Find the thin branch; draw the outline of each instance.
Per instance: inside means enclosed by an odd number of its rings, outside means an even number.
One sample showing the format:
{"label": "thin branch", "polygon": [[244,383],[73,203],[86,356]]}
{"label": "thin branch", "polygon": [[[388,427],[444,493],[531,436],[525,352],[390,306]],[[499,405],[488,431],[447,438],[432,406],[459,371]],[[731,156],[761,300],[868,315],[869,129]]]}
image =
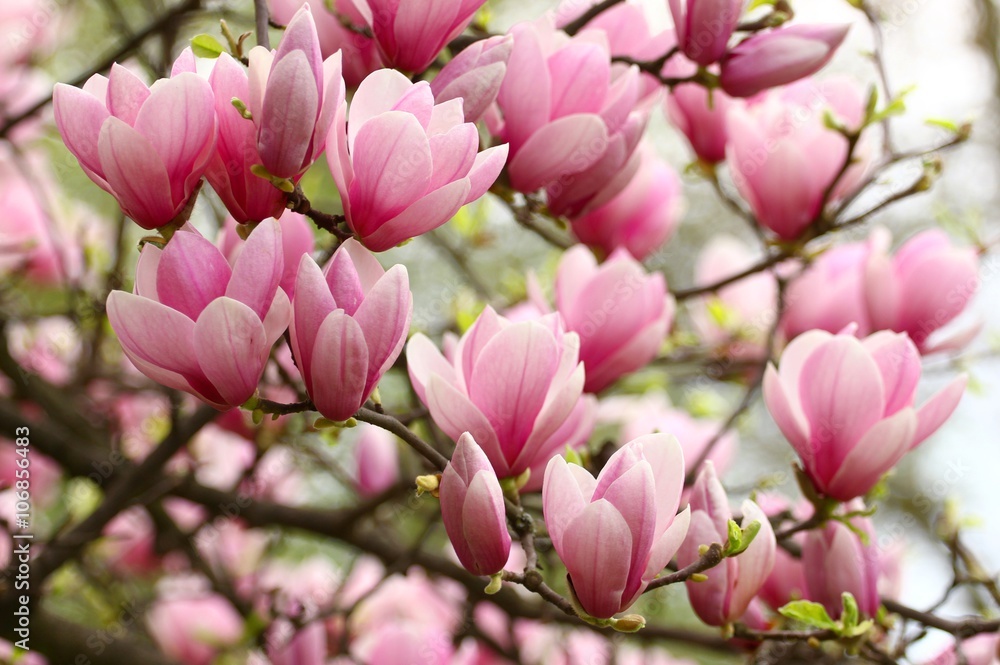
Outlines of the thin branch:
{"label": "thin branch", "polygon": [[254,0],[255,25],[256,31],[256,38],[258,45],[263,46],[266,50],[271,48],[269,36],[269,12],[267,0]]}
{"label": "thin branch", "polygon": [[699,560],[671,574],[654,579],[647,588],[647,592],[669,585],[687,581],[694,575],[718,566],[725,558],[722,546],[713,542]]}

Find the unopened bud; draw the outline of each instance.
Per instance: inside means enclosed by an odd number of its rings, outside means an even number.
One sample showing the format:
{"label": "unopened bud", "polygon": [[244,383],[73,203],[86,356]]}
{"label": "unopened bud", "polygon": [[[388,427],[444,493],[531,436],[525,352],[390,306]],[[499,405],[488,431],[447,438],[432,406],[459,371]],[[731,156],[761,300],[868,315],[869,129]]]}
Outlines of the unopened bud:
{"label": "unopened bud", "polygon": [[436,499],[438,496],[438,492],[441,476],[441,474],[419,475],[415,480],[417,488],[417,495],[419,496],[427,492],[431,493]]}
{"label": "unopened bud", "polygon": [[611,620],[611,627],[618,632],[633,633],[638,631],[645,627],[646,621],[643,616],[636,614],[630,614],[619,618]]}

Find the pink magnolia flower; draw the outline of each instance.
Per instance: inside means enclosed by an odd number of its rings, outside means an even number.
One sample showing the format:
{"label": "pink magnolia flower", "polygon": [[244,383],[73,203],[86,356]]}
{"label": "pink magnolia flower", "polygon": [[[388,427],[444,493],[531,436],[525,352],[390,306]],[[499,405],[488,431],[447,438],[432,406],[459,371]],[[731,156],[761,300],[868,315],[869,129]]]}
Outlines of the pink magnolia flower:
{"label": "pink magnolia flower", "polygon": [[846,37],[850,28],[850,24],[829,24],[803,25],[783,27],[769,32],[755,34],[743,41],[727,53],[721,64],[720,82],[723,89],[732,96],[746,98],[768,89],[788,84],[816,73],[829,62]]}
{"label": "pink magnolia flower", "polygon": [[156,229],[182,217],[211,158],[216,138],[216,117],[212,91],[208,83],[191,72],[181,72],[169,79],[159,80],[149,87],[127,68],[114,64],[108,77],[95,75],[80,89],[60,83],[55,86],[53,97],[55,120],[64,142],[90,179],[116,198],[123,212],[145,229]]}
{"label": "pink magnolia flower", "polygon": [[513,46],[513,38],[508,35],[492,37],[475,42],[460,52],[446,65],[440,71],[431,82],[431,89],[434,94],[435,103],[439,104],[452,99],[461,98],[463,102],[464,118],[466,122],[475,122],[485,113],[487,108],[495,101],[507,70],[507,65]]}
{"label": "pink magnolia flower", "polygon": [[468,431],[480,445],[500,478],[516,476],[529,469],[537,470],[567,445],[576,446],[589,435],[593,423],[594,399],[582,398],[585,370],[579,359],[579,336],[566,331],[555,314],[536,321],[510,322],[488,306],[460,340],[446,340],[446,355],[442,355],[426,336],[417,333],[409,342],[407,352],[409,375],[415,390],[438,426],[455,441]]}
{"label": "pink magnolia flower", "polygon": [[224,597],[214,594],[205,594],[196,596],[159,599],[147,613],[146,624],[152,637],[167,656],[189,665],[210,665],[222,649],[238,644],[244,633],[243,619]]}
{"label": "pink magnolia flower", "polygon": [[287,296],[278,286],[283,270],[280,226],[274,221],[263,222],[250,236],[232,268],[219,250],[190,226],[178,231],[163,250],[149,244],[144,246],[136,271],[135,292],[112,291],[107,302],[108,317],[127,357],[146,376],[164,386],[188,392],[219,409],[240,405],[253,395],[268,359],[271,347],[288,325],[290,310]]}
{"label": "pink magnolia flower", "polygon": [[810,531],[806,534],[802,548],[802,562],[809,599],[822,604],[832,618],[839,619],[843,608],[842,593],[851,593],[857,602],[861,614],[868,617],[876,616],[880,603],[878,589],[880,568],[877,548],[874,544],[874,530],[870,521],[865,518],[851,518],[855,528],[868,535],[869,542],[866,546],[857,534],[842,522],[830,521],[822,528]]}
{"label": "pink magnolia flower", "polygon": [[[356,87],[368,74],[385,66],[373,39],[365,35],[359,30],[353,30],[343,24],[340,19],[348,20],[355,28],[364,28],[365,20],[354,0],[332,0],[328,2],[311,2],[310,6],[316,26],[322,57],[328,58],[338,51],[342,51],[343,76],[348,87]],[[289,24],[297,11],[310,0],[268,0],[271,16],[275,21],[283,25]]]}
{"label": "pink magnolia flower", "polygon": [[307,6],[303,6],[288,24],[277,50],[271,51],[257,45],[249,52],[249,99],[245,101],[257,131],[257,149],[263,165],[270,174],[278,178],[295,178],[308,168],[324,150],[328,131],[345,101],[345,88],[342,76],[341,55],[337,53],[323,60],[313,17]]}
{"label": "pink magnolia flower", "polygon": [[[728,161],[736,186],[755,214],[758,222],[784,240],[795,240],[805,232],[822,211],[825,195],[842,169],[847,158],[848,144],[845,136],[825,126],[825,114],[830,110],[846,127],[859,127],[863,119],[865,100],[857,84],[846,78],[833,78],[822,81],[805,80],[785,88],[772,91],[751,105],[734,107],[727,116],[729,138]],[[834,202],[853,192],[860,184],[874,156],[863,140],[854,153],[857,162],[846,171],[832,191],[829,202]]]}
{"label": "pink magnolia flower", "polygon": [[716,62],[726,53],[728,42],[738,23],[744,4],[742,0],[669,0],[669,5],[674,21],[678,47],[691,60],[701,65],[706,66]]}
{"label": "pink magnolia flower", "polygon": [[[753,501],[745,500],[741,507],[742,518],[741,527],[745,528],[753,521],[760,523],[760,529],[753,541],[745,551],[734,557],[728,557],[718,566],[706,571],[708,579],[702,582],[687,582],[688,597],[696,614],[707,624],[719,626],[730,623],[742,617],[774,567],[776,544],[773,530],[766,515]],[[727,496],[717,477],[712,463],[708,460],[701,469],[693,487],[690,500],[691,522],[686,538],[678,551],[678,564],[682,567],[692,564],[700,558],[699,549],[700,545],[725,544],[728,537],[728,523],[732,516]]]}
{"label": "pink magnolia flower", "polygon": [[968,340],[968,335],[957,335],[948,340],[936,340],[930,336],[953,320],[966,308],[979,287],[979,258],[974,248],[954,246],[943,231],[935,229],[918,234],[902,245],[891,258],[888,253],[889,238],[887,233],[874,234],[872,238],[873,248],[863,275],[867,311],[873,330],[885,329],[907,333],[923,354],[940,349],[960,347]]}
{"label": "pink magnolia flower", "polygon": [[[694,83],[683,83],[670,88],[665,98],[665,108],[668,119],[684,134],[696,156],[708,164],[715,164],[725,160],[729,136],[727,125],[727,116],[730,108],[740,104],[718,88],[709,92],[704,86]],[[696,66],[678,55],[670,59],[665,66],[662,73],[666,76],[681,78],[690,76],[696,72]]]}
{"label": "pink magnolia flower", "polygon": [[378,382],[399,356],[406,339],[412,313],[412,300],[406,266],[396,265],[386,272],[374,256],[356,241],[349,239],[340,246],[323,271],[310,256],[303,256],[299,265],[291,327],[291,346],[307,390],[319,412],[330,420],[341,421],[348,419],[362,406],[377,386]]}
{"label": "pink magnolia flower", "polygon": [[658,355],[672,321],[675,307],[673,298],[668,295],[662,273],[649,274],[623,249],[615,250],[604,264],[598,266],[593,254],[584,246],[576,246],[564,252],[556,278],[556,306],[568,329],[580,337],[580,357],[586,369],[585,391],[595,393],[610,385],[620,377],[642,368]]}
{"label": "pink magnolia flower", "polygon": [[872,242],[857,242],[835,246],[822,254],[789,285],[784,311],[781,322],[781,329],[786,339],[792,339],[811,330],[823,330],[833,333],[839,332],[852,324],[856,324],[856,335],[865,336],[872,331],[864,289],[866,267],[870,261]]}
{"label": "pink magnolia flower", "polygon": [[673,234],[679,223],[684,204],[680,180],[673,168],[655,155],[649,146],[640,146],[636,153],[641,161],[638,168],[624,189],[601,205],[571,220],[573,233],[581,242],[601,250],[607,255],[623,247],[638,260],[642,260],[658,250]]}
{"label": "pink magnolia flower", "polygon": [[475,575],[492,575],[500,571],[508,560],[511,544],[511,537],[507,530],[503,494],[495,472],[488,459],[470,433],[466,432],[460,438],[451,460],[442,475],[439,489],[442,517],[448,535],[461,563]]}
{"label": "pink magnolia flower", "polygon": [[804,469],[818,491],[827,497],[845,501],[864,495],[908,452],[937,430],[951,415],[962,396],[967,378],[961,375],[918,408],[914,407],[915,394],[921,371],[920,357],[915,346],[905,334],[878,332],[861,341],[848,333],[833,335],[824,331],[812,331],[792,340],[782,355],[779,371],[769,364],[763,382],[765,403],[782,432],[799,455]]}
{"label": "pink magnolia flower", "polygon": [[[664,55],[675,43],[673,30],[669,28],[658,30],[659,22],[651,10],[656,4],[656,0],[627,0],[606,8],[585,24],[584,30],[598,30],[604,32],[607,37],[611,55],[616,56],[628,57],[638,61],[652,61]],[[556,11],[556,26],[562,30],[570,23],[577,20],[587,11],[598,4],[600,0],[562,0]]]}
{"label": "pink magnolia flower", "polygon": [[464,121],[461,101],[454,99],[435,105],[431,88],[426,82],[414,84],[397,71],[386,69],[374,73],[364,80],[352,100],[349,115],[338,114],[337,126],[331,136],[327,159],[340,194],[348,224],[371,251],[383,251],[444,224],[464,205],[481,197],[499,175],[507,156],[507,146],[499,146],[479,152],[479,135],[475,125]]}
{"label": "pink magnolia flower", "polygon": [[412,665],[418,653],[420,665],[451,665],[454,651],[451,634],[439,626],[431,625],[423,626],[401,623],[403,624],[384,624],[362,638],[361,653],[365,653],[362,662],[384,665]]}
{"label": "pink magnolia flower", "polygon": [[[772,328],[776,314],[777,296],[777,285],[773,272],[761,271],[725,287],[693,304],[691,314],[696,329],[705,343],[712,346],[723,346],[735,357],[756,357],[762,355],[768,333]],[[716,284],[757,264],[760,259],[741,241],[731,236],[719,234],[707,243],[699,256],[695,269],[695,282],[700,285]]]}
{"label": "pink magnolia flower", "polygon": [[[284,269],[278,285],[290,298],[294,298],[295,282],[300,261],[303,255],[311,255],[315,248],[315,239],[312,223],[303,215],[286,210],[279,220],[281,230],[281,240]],[[234,266],[245,245],[240,237],[237,225],[232,217],[228,217],[220,233],[216,243],[230,264]],[[289,360],[290,369],[295,370]]]}
{"label": "pink magnolia flower", "polygon": [[543,490],[543,513],[553,546],[566,567],[574,594],[585,611],[596,618],[608,618],[628,608],[672,559],[688,530],[690,515],[688,508],[677,514],[684,477],[684,462],[680,446],[672,435],[656,434],[634,439],[613,454],[596,479],[580,467],[568,464],[561,456],[553,457],[546,469]]}
{"label": "pink magnolia flower", "polygon": [[364,497],[374,497],[394,486],[399,480],[400,471],[397,438],[392,434],[378,427],[362,424],[360,436],[355,444],[354,459],[356,466],[356,487],[359,494]]}
{"label": "pink magnolia flower", "polygon": [[[528,193],[546,187],[550,208],[557,214],[577,215],[591,202],[594,192],[604,187],[603,195],[607,200],[626,185],[639,161],[630,160],[647,123],[651,104],[655,97],[646,86],[636,67],[612,70],[606,34],[599,31],[585,31],[571,38],[554,27],[552,17],[547,15],[535,22],[518,24],[509,31],[514,36],[514,47],[497,101],[502,118],[487,118],[491,133],[510,144],[509,178],[513,189]],[[619,190],[606,188],[614,176]]]}
{"label": "pink magnolia flower", "polygon": [[285,206],[286,195],[266,179],[252,173],[251,168],[262,163],[257,143],[257,129],[254,123],[246,119],[232,103],[232,99],[249,100],[249,82],[245,67],[224,52],[216,61],[209,79],[215,98],[215,110],[219,126],[218,140],[205,176],[228,210],[238,223],[258,222],[270,217],[280,217]]}
{"label": "pink magnolia flower", "polygon": [[406,72],[417,73],[424,71],[430,65],[449,42],[463,32],[485,0],[433,0],[429,3],[403,2],[396,0],[354,0],[355,4],[369,26],[387,65]]}

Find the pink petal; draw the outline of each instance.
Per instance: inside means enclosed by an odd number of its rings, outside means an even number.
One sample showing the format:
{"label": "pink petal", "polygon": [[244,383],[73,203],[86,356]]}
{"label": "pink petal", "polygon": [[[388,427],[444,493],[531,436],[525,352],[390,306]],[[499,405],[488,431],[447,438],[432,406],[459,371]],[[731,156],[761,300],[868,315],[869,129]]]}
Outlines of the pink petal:
{"label": "pink petal", "polygon": [[496,180],[506,163],[508,152],[508,144],[501,144],[487,149],[477,154],[472,167],[467,175],[470,182],[470,190],[464,202],[469,203],[478,199],[486,193]]}
{"label": "pink petal", "polygon": [[518,153],[531,136],[550,121],[551,80],[538,30],[535,26],[528,25],[511,31],[514,36],[514,45],[507,67],[507,73],[499,91],[497,101],[504,114],[504,132],[514,154]]}
{"label": "pink petal", "polygon": [[598,113],[608,94],[610,83],[610,65],[609,54],[597,44],[581,42],[575,42],[562,48],[549,58],[547,63],[552,84],[550,118],[555,119],[573,114],[588,113]]}
{"label": "pink petal", "polygon": [[474,124],[464,122],[445,133],[429,136],[429,143],[434,171],[427,189],[432,191],[458,179],[464,178],[471,170],[477,157],[477,151],[479,143],[479,134]]}
{"label": "pink petal", "polygon": [[364,244],[372,251],[383,251],[391,248],[408,239],[418,236],[442,225],[451,219],[469,198],[470,184],[468,178],[455,181],[417,200],[406,207],[399,214],[385,222],[380,227],[363,237]]}
{"label": "pink petal", "polygon": [[108,78],[107,109],[111,114],[130,125],[134,126],[140,110],[146,100],[150,95],[150,91],[146,84],[130,70],[116,63],[112,67]]}
{"label": "pink petal", "polygon": [[591,615],[600,618],[609,618],[621,610],[622,595],[629,576],[629,560],[621,554],[632,549],[632,539],[628,525],[618,510],[606,500],[599,500],[586,508],[572,523],[563,536],[563,549],[559,554],[565,564],[577,596],[583,608]]}
{"label": "pink petal", "polygon": [[473,545],[470,553],[474,560],[474,567],[467,566],[475,573],[483,575],[492,574],[501,570],[507,561],[510,552],[511,540],[506,524],[503,495],[496,477],[491,470],[477,473],[469,487],[462,510],[464,543]]}
{"label": "pink petal", "polygon": [[510,161],[508,168],[512,186],[518,191],[530,193],[548,184],[584,170],[598,160],[606,149],[608,138],[605,126],[599,116],[590,113],[563,117],[545,125],[532,135]]}
{"label": "pink petal", "polygon": [[657,515],[655,530],[656,538],[660,537],[674,519],[679,505],[685,478],[685,463],[682,449],[675,436],[668,434],[652,434],[636,438],[631,444],[641,446],[643,456],[652,469],[653,476],[656,481],[655,492],[655,503]]}
{"label": "pink petal", "polygon": [[226,294],[233,273],[228,263],[216,246],[195,231],[180,230],[176,233],[160,256],[156,276],[156,292],[160,302],[188,316],[192,321],[196,321],[209,303]]}
{"label": "pink petal", "polygon": [[841,465],[842,461],[871,427],[880,420],[885,411],[885,388],[877,365],[859,341],[852,337],[838,336],[813,352],[803,367],[799,387],[799,395],[806,418],[810,424],[810,440],[816,451],[814,472],[822,478],[830,478]]}
{"label": "pink petal", "polygon": [[289,178],[299,174],[307,164],[312,138],[320,108],[319,92],[306,56],[302,51],[294,51],[283,59],[276,61],[268,81],[261,114],[255,121],[258,127],[258,148],[265,168],[274,176]]}
{"label": "pink petal", "polygon": [[412,313],[412,298],[409,288],[408,274],[404,265],[397,265],[392,267],[367,295],[355,313],[354,317],[364,333],[369,355],[369,364],[367,376],[366,390],[372,390],[378,380],[396,360],[406,340]]}
{"label": "pink petal", "polygon": [[727,613],[733,619],[742,616],[750,602],[756,595],[774,567],[776,556],[776,544],[774,532],[767,516],[753,501],[747,500],[742,503],[741,511],[743,516],[741,527],[746,527],[755,520],[760,524],[760,529],[750,546],[735,559],[738,565],[738,575],[734,581]]}
{"label": "pink petal", "polygon": [[558,350],[552,334],[538,323],[529,321],[508,327],[490,340],[479,355],[469,386],[469,396],[490,422],[508,458],[515,457],[527,440],[544,401],[558,360]]}
{"label": "pink petal", "polygon": [[172,221],[179,207],[173,201],[168,173],[154,146],[147,138],[119,119],[110,116],[101,128],[98,143],[98,151],[105,176],[124,212],[143,228],[153,229]]}
{"label": "pink petal", "polygon": [[764,400],[769,412],[782,433],[800,456],[807,467],[811,467],[814,463],[815,455],[809,440],[809,426],[799,405],[793,406],[792,402],[797,396],[788,392],[777,371],[769,364],[765,372],[763,387]]}
{"label": "pink petal", "polygon": [[545,469],[543,484],[543,513],[547,530],[554,546],[558,551],[562,551],[564,534],[569,526],[589,504],[597,481],[580,466],[568,464],[561,456],[556,456],[549,461]]}
{"label": "pink petal", "polygon": [[172,79],[159,81],[152,86],[150,95],[139,112],[135,122],[135,129],[148,139],[163,162],[172,188],[174,205],[184,204],[208,162],[216,137],[215,98],[207,81],[192,73],[183,73]]}
{"label": "pink petal", "polygon": [[318,411],[327,418],[336,421],[343,421],[352,416],[364,402],[367,397],[365,386],[369,360],[363,332],[358,324],[341,310],[336,310],[327,316],[316,336],[311,363],[312,386],[310,394]]}
{"label": "pink petal", "polygon": [[177,311],[154,301],[122,291],[114,291],[109,295],[107,306],[109,320],[122,346],[135,356],[148,363],[183,376],[201,374],[194,347],[195,322]]}
{"label": "pink petal", "polygon": [[347,136],[349,149],[352,155],[355,151],[355,142],[360,129],[370,120],[393,109],[396,104],[414,85],[406,76],[394,69],[385,68],[373,72],[361,82],[351,101],[348,119]]}
{"label": "pink petal", "polygon": [[284,249],[282,243],[282,231],[278,221],[273,219],[263,222],[249,235],[233,268],[232,277],[226,290],[226,296],[248,305],[262,320],[269,309],[284,273]]}
{"label": "pink petal", "polygon": [[668,513],[658,508],[658,521],[663,516],[672,520],[657,541],[655,541],[650,552],[648,563],[642,577],[644,583],[647,584],[659,575],[676,554],[687,536],[690,527],[691,515],[690,507],[686,507],[683,511],[678,514]]}
{"label": "pink petal", "polygon": [[918,421],[911,448],[915,447],[939,429],[951,416],[957,407],[964,393],[968,380],[967,375],[958,376],[944,388],[927,400],[917,411]]}
{"label": "pink petal", "polygon": [[432,374],[436,374],[449,384],[455,385],[455,374],[453,366],[448,362],[433,343],[425,335],[418,333],[412,337],[408,343],[406,356],[409,376],[415,392],[420,400],[426,405],[428,401],[426,390]]}
{"label": "pink petal", "polygon": [[917,415],[912,408],[904,408],[891,417],[881,420],[869,429],[855,447],[849,451],[834,474],[821,490],[827,495],[840,500],[846,501],[865,494],[870,491],[884,474],[889,471],[910,448],[917,428]]}
{"label": "pink petal", "polygon": [[358,134],[353,154],[354,179],[350,186],[351,220],[353,227],[363,236],[371,235],[385,222],[403,212],[427,191],[432,171],[432,157],[427,137],[414,116],[398,111],[391,111],[380,115],[364,124]]}
{"label": "pink petal", "polygon": [[195,349],[200,366],[205,375],[228,404],[235,406],[242,404],[254,394],[267,361],[270,349],[263,324],[257,314],[244,304],[227,297],[223,297],[215,300],[206,307],[197,320],[194,333]]}
{"label": "pink petal", "polygon": [[293,321],[291,329],[291,336],[298,367],[303,376],[307,389],[312,387],[312,377],[313,353],[316,348],[319,330],[328,316],[337,308],[326,281],[319,267],[311,257],[304,255],[300,262],[296,280],[295,298],[293,304]]}
{"label": "pink petal", "polygon": [[84,91],[62,83],[57,83],[54,88],[53,99],[55,122],[66,146],[85,168],[103,180],[104,174],[99,155],[97,138],[100,134],[102,125],[109,115],[103,99],[99,99]]}
{"label": "pink petal", "polygon": [[429,381],[425,388],[427,400],[426,405],[436,424],[453,440],[458,440],[464,432],[470,433],[486,454],[500,478],[511,475],[507,461],[499,444],[497,436],[489,422],[479,409],[462,393],[444,378],[437,374],[431,374]]}
{"label": "pink petal", "polygon": [[921,365],[920,356],[912,341],[905,335],[895,334],[888,331],[880,331],[866,338],[863,342],[864,347],[869,351],[879,368],[885,388],[886,399],[885,416],[892,415],[900,409],[913,404],[914,397],[921,373]]}

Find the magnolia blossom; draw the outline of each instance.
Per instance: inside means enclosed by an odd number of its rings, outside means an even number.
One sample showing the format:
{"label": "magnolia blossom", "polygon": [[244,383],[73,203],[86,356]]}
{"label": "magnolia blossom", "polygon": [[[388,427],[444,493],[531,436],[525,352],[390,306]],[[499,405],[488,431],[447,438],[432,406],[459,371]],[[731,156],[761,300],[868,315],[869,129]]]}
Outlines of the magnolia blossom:
{"label": "magnolia blossom", "polygon": [[108,317],[127,357],[145,375],[162,385],[191,393],[219,409],[241,405],[254,394],[273,345],[287,327],[290,314],[288,298],[278,285],[284,269],[279,222],[273,220],[263,222],[251,233],[233,267],[218,249],[189,225],[179,230],[163,250],[146,243],[136,269],[135,292],[113,291],[107,301]]}
{"label": "magnolia blossom", "polygon": [[[673,32],[656,13],[658,0],[625,0],[606,8],[586,23],[584,29],[601,31],[607,36],[611,55],[631,58],[637,61],[653,61],[667,53],[676,42]],[[562,29],[572,22],[579,20],[584,13],[599,4],[600,0],[562,0],[556,11],[556,26]]]}
{"label": "magnolia blossom", "polygon": [[216,120],[214,96],[208,83],[194,73],[183,71],[171,78],[159,80],[149,87],[132,72],[117,63],[112,66],[109,76],[93,75],[81,90],[61,83],[55,85],[53,100],[56,124],[69,151],[76,157],[84,171],[96,184],[116,198],[124,213],[145,229],[154,229],[178,220],[183,221],[184,213],[212,156],[216,138]]}
{"label": "magnolia blossom", "polygon": [[434,422],[455,441],[468,431],[486,454],[500,478],[516,476],[529,469],[540,471],[542,466],[567,446],[575,447],[585,440],[592,428],[595,403],[592,398],[581,398],[584,382],[584,366],[579,360],[580,341],[576,333],[566,332],[557,315],[514,323],[498,315],[488,306],[461,339],[448,338],[444,355],[422,334],[414,335],[407,347],[409,376],[419,398],[427,406]]}
{"label": "magnolia blossom", "polygon": [[[878,587],[880,569],[878,551],[874,541],[874,530],[868,518],[851,518],[853,529],[838,521],[828,521],[822,528],[806,533],[802,547],[802,562],[809,599],[824,605],[829,615],[835,619],[840,618],[843,606],[842,593],[851,593],[858,605],[859,610],[864,616],[875,617],[880,605]],[[867,543],[863,542],[856,530],[866,535]]]}
{"label": "magnolia blossom", "polygon": [[865,113],[865,99],[859,86],[848,78],[830,78],[822,81],[806,80],[784,88],[774,90],[752,104],[734,107],[727,116],[729,142],[728,161],[736,186],[753,211],[759,223],[784,240],[794,240],[800,237],[820,214],[825,203],[836,201],[853,192],[860,184],[875,155],[863,139],[854,152],[855,163],[841,175],[848,153],[848,142],[844,135],[826,126],[826,114],[830,113],[848,128],[860,128]]}
{"label": "magnolia blossom", "polygon": [[269,217],[280,217],[285,205],[286,195],[268,180],[253,173],[251,168],[263,165],[257,144],[257,129],[254,123],[246,119],[232,103],[232,99],[249,100],[249,81],[246,68],[224,52],[216,61],[209,79],[215,98],[215,110],[219,126],[218,139],[211,160],[205,173],[206,178],[237,223],[258,222]]}
{"label": "magnolia blossom", "polygon": [[[510,31],[515,40],[505,79],[496,102],[503,117],[486,118],[492,133],[510,145],[509,175],[512,188],[529,193],[545,186],[553,213],[575,215],[592,203],[595,191],[604,187],[602,195],[606,201],[624,187],[639,163],[630,159],[645,128],[654,96],[650,94],[636,67],[612,71],[606,34],[590,30],[571,37],[555,29],[550,15],[534,22],[515,25]],[[606,187],[613,178],[617,183],[617,189]]]}
{"label": "magnolia blossom", "polygon": [[669,5],[674,21],[678,47],[691,60],[701,65],[709,65],[717,61],[726,53],[728,42],[737,25],[743,9],[744,0],[669,0]]}
{"label": "magnolia blossom", "polygon": [[862,276],[868,317],[873,330],[884,329],[907,333],[922,353],[962,347],[979,329],[973,326],[968,332],[951,335],[946,339],[934,334],[961,314],[975,295],[979,286],[979,259],[974,248],[955,246],[944,232],[936,229],[919,233],[907,241],[890,257],[888,250],[890,238],[887,231],[876,229],[871,238],[871,254]]}
{"label": "magnolia blossom", "polygon": [[478,575],[492,575],[502,569],[508,560],[512,540],[507,529],[503,493],[489,460],[469,433],[465,433],[460,438],[451,460],[442,475],[439,489],[442,517],[448,535],[462,564],[472,573]]}
{"label": "magnolia blossom", "polygon": [[302,256],[299,266],[290,333],[293,352],[307,390],[319,412],[332,421],[343,421],[351,417],[365,402],[377,386],[378,382],[402,351],[412,314],[412,298],[406,266],[396,265],[386,272],[374,256],[356,241],[349,239],[340,246],[323,271],[310,256]]}
{"label": "magnolia blossom", "polygon": [[735,97],[750,97],[766,89],[788,84],[815,73],[827,64],[846,37],[850,24],[802,25],[784,27],[749,37],[728,52],[722,62],[720,81],[723,90]]}
{"label": "magnolia blossom", "polygon": [[479,136],[475,125],[464,120],[461,100],[455,99],[435,105],[432,90],[426,82],[414,84],[397,71],[386,69],[374,73],[364,80],[353,98],[348,115],[340,114],[330,140],[327,159],[341,198],[347,222],[371,251],[383,251],[444,224],[464,205],[481,197],[491,186],[503,167],[507,154],[507,146],[498,146],[479,152]]}
{"label": "magnolia blossom", "polygon": [[356,7],[370,28],[386,64],[404,71],[418,73],[426,69],[449,42],[463,32],[485,0],[433,0],[429,2],[401,2],[397,0],[354,0]]}
{"label": "magnolia blossom", "polygon": [[959,376],[918,408],[914,407],[915,394],[921,371],[920,357],[912,341],[904,334],[878,332],[860,341],[848,332],[835,335],[822,331],[811,331],[793,340],[782,354],[779,371],[769,364],[763,382],[765,403],[782,432],[799,454],[804,469],[819,493],[838,500],[845,501],[864,495],[908,452],[937,430],[956,408],[966,386],[966,376]]}
{"label": "magnolia blossom", "polygon": [[671,560],[687,534],[690,516],[689,509],[677,514],[684,477],[684,462],[680,446],[674,436],[655,434],[638,438],[626,444],[611,457],[596,479],[579,466],[569,464],[561,457],[552,458],[546,469],[543,490],[544,517],[554,548],[566,566],[574,595],[587,613],[598,618],[608,618],[627,609]]}
{"label": "magnolia blossom", "polygon": [[[707,624],[720,626],[737,620],[742,617],[774,567],[776,544],[774,533],[766,515],[753,501],[745,500],[741,507],[742,520],[741,527],[745,528],[753,521],[759,522],[760,529],[747,549],[737,556],[727,558],[719,565],[705,572],[708,579],[701,582],[687,581],[688,598],[696,614]],[[682,568],[700,559],[699,549],[701,545],[722,544],[727,542],[728,524],[732,517],[727,496],[717,477],[713,464],[709,461],[704,464],[695,482],[690,499],[691,523],[687,536],[678,552],[678,563]]]}
{"label": "magnolia blossom", "polygon": [[599,267],[591,251],[582,246],[575,246],[563,254],[556,278],[556,307],[568,329],[580,336],[580,357],[586,369],[585,391],[597,393],[621,377],[642,368],[657,355],[673,319],[674,301],[667,293],[665,280],[661,273],[649,274],[623,249],[615,250],[606,262]]}
{"label": "magnolia blossom", "polygon": [[[298,266],[303,255],[311,255],[315,248],[315,240],[312,224],[305,216],[287,210],[280,218],[282,252],[284,268],[279,285],[289,298],[293,298]],[[246,244],[241,240],[238,227],[233,218],[229,216],[224,224],[216,243],[230,264],[234,265]],[[294,372],[294,365],[289,369]]]}
{"label": "magnolia blossom", "polygon": [[650,146],[640,146],[636,153],[640,160],[638,168],[624,189],[604,203],[571,220],[573,234],[582,242],[609,254],[622,247],[638,260],[643,260],[655,252],[671,237],[678,226],[684,205],[680,179],[672,167],[654,154]]}
{"label": "magnolia blossom", "polygon": [[303,6],[287,25],[277,50],[270,51],[260,46],[254,47],[249,54],[249,99],[243,100],[248,108],[257,131],[257,149],[264,167],[270,175],[279,178],[295,178],[307,169],[324,151],[328,130],[344,103],[345,95],[340,52],[323,60],[315,23],[308,6]]}

